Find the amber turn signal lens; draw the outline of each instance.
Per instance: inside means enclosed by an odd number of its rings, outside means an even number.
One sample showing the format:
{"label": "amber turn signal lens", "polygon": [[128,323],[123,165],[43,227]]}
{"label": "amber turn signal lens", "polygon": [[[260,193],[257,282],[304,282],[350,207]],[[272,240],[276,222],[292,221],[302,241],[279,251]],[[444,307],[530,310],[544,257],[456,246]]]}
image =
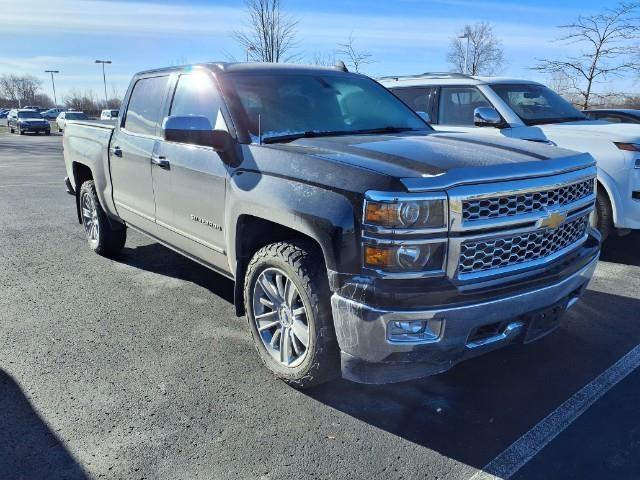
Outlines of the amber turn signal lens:
{"label": "amber turn signal lens", "polygon": [[393,248],[372,246],[366,246],[365,251],[364,260],[366,265],[371,267],[388,268],[395,266],[395,253]]}
{"label": "amber turn signal lens", "polygon": [[366,206],[366,219],[367,223],[370,223],[382,225],[394,225],[397,223],[398,215],[398,204],[384,203],[372,202],[368,202]]}

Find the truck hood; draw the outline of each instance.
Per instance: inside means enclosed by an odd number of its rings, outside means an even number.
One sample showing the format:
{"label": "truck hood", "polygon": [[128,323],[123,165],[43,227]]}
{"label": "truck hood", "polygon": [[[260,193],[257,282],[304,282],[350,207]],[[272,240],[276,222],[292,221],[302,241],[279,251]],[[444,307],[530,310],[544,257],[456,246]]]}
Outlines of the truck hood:
{"label": "truck hood", "polygon": [[553,137],[554,135],[571,136],[582,138],[592,139],[596,137],[611,141],[627,143],[640,143],[640,124],[611,123],[603,121],[597,121],[583,121],[562,123],[536,126],[547,135]]}
{"label": "truck hood", "polygon": [[472,180],[484,181],[489,179],[500,180],[522,177],[547,175],[593,165],[593,159],[587,154],[580,154],[548,145],[505,138],[493,138],[455,133],[362,135],[301,139],[282,144],[271,144],[267,147],[350,165],[400,179],[409,191],[448,187]]}

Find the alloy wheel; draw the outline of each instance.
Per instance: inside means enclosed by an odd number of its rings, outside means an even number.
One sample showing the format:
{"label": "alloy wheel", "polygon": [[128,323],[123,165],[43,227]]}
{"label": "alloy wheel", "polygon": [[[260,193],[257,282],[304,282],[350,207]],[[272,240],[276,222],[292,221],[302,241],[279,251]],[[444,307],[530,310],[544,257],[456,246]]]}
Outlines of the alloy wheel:
{"label": "alloy wheel", "polygon": [[300,365],[305,359],[309,343],[309,328],[306,308],[303,303],[300,293],[293,281],[286,273],[277,268],[268,268],[260,273],[253,288],[253,314],[256,327],[265,348],[274,359],[282,365],[288,367],[294,367]]}
{"label": "alloy wheel", "polygon": [[98,242],[99,236],[99,232],[98,213],[96,205],[91,195],[87,191],[82,195],[81,204],[83,225],[87,236],[90,242]]}

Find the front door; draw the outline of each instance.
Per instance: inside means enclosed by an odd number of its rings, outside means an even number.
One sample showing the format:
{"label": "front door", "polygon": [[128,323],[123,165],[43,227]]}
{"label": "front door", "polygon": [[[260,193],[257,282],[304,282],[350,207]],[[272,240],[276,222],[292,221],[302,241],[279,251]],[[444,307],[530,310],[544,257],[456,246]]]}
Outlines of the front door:
{"label": "front door", "polygon": [[[193,252],[200,252],[202,246],[210,250],[211,255],[207,260],[215,265],[222,265],[225,251],[224,230],[225,195],[227,170],[218,153],[211,148],[161,140],[153,156],[158,160],[152,167],[153,184],[156,197],[156,218],[159,225],[195,243]],[[220,99],[212,75],[208,72],[196,72],[180,75],[177,80],[170,109],[170,116],[181,116],[194,115],[207,117],[213,128],[222,129],[226,128],[220,112]]]}

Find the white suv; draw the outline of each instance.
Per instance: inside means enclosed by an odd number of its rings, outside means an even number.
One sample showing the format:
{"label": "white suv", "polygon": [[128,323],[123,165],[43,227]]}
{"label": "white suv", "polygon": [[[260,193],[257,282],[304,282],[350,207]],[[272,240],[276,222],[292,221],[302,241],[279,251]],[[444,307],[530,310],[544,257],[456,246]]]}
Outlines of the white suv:
{"label": "white suv", "polygon": [[435,129],[443,131],[472,132],[476,134],[499,135],[533,141],[551,143],[563,148],[590,153],[597,160],[599,185],[596,214],[593,220],[605,238],[613,227],[620,229],[640,229],[640,125],[628,124],[615,124],[602,121],[591,120],[556,93],[539,83],[508,78],[480,77],[446,73],[409,76],[384,77],[378,80],[416,111],[425,113]]}

